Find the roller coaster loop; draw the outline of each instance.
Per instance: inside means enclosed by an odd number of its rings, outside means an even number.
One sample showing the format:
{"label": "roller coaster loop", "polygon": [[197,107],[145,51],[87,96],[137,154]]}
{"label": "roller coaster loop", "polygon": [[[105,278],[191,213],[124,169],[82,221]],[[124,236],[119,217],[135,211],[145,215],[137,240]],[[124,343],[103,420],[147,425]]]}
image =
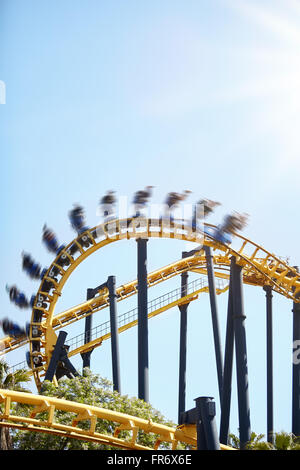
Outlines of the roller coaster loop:
{"label": "roller coaster loop", "polygon": [[[59,253],[45,274],[38,290],[32,312],[30,332],[30,349],[31,365],[37,387],[41,388],[41,371],[46,369],[49,363],[52,351],[57,338],[53,328],[54,317],[54,308],[58,298],[61,294],[64,285],[71,274],[82,261],[97,250],[117,240],[137,238],[163,238],[178,239],[197,243],[201,246],[211,246],[215,251],[214,261],[217,265],[229,268],[231,256],[235,256],[237,263],[243,267],[243,277],[253,284],[262,286],[271,285],[274,290],[299,303],[298,294],[300,290],[300,275],[295,268],[288,266],[285,262],[258,245],[238,234],[235,235],[240,244],[238,248],[234,249],[215,240],[204,232],[183,229],[182,224],[169,225],[165,228],[162,221],[158,219],[143,219],[144,224],[140,220],[130,219],[109,222],[86,231],[74,240]],[[203,261],[197,251],[194,255],[170,266],[171,271],[178,273],[188,270],[198,270],[203,268]],[[120,296],[136,291],[136,283],[131,283],[119,291]],[[162,277],[164,273],[156,273]]]}
{"label": "roller coaster loop", "polygon": [[[238,233],[234,233],[234,244],[222,242],[214,238],[213,233],[218,228],[210,224],[204,224],[202,228],[194,228],[184,221],[166,222],[162,219],[139,218],[133,218],[112,220],[86,230],[59,251],[49,268],[45,270],[33,304],[28,338],[17,339],[8,337],[0,339],[1,354],[7,353],[29,342],[29,363],[38,391],[40,390],[57,341],[57,330],[109,306],[109,293],[106,285],[99,286],[96,296],[78,305],[58,314],[54,313],[56,304],[69,277],[82,261],[99,249],[113,242],[121,240],[159,238],[182,240],[195,243],[195,248],[185,257],[147,275],[147,288],[152,287],[173,277],[190,271],[208,277],[209,273],[207,249],[211,250],[214,275],[223,285],[217,285],[216,293],[221,293],[229,288],[229,307],[240,309],[240,322],[236,322],[236,327],[243,333],[243,318],[241,301],[237,287],[239,282],[246,284],[263,287],[278,293],[293,301],[295,311],[299,312],[300,302],[300,274],[295,267],[289,266],[286,261],[269,252],[261,246],[244,237]],[[12,400],[24,400],[21,395],[1,391],[0,397],[5,406],[4,418],[8,416],[12,426],[42,431],[44,426],[58,434],[64,432],[73,437],[83,438],[82,430],[75,427],[59,429],[52,419],[54,410],[60,407],[77,406],[53,399],[31,396],[37,410],[50,410],[47,424],[35,422],[33,416],[22,424],[8,412]],[[148,310],[150,318],[176,305],[184,305],[195,299],[200,292],[208,291],[208,285],[195,286],[183,295],[176,294],[176,298],[169,297],[163,304],[154,305],[152,310]],[[78,417],[76,424],[84,416],[92,421],[88,439],[107,442],[107,436],[97,436],[95,432],[95,416],[100,417],[103,411],[73,408]],[[87,343],[70,349],[69,355],[82,353],[97,346],[110,337],[110,332],[106,331]],[[116,298],[118,302],[138,293],[138,279],[116,288]],[[182,429],[164,431],[157,428],[156,431],[174,447],[176,442],[184,437]],[[130,417],[120,421],[124,429],[134,429],[149,426]],[[136,318],[128,317],[122,324],[119,317],[118,331],[121,332],[137,324]],[[137,448],[134,437],[130,444],[120,442],[115,435],[110,442],[123,448]],[[189,445],[195,445],[195,440],[190,437]],[[297,422],[299,417],[299,410],[295,410]],[[233,277],[233,260],[236,269]],[[295,394],[299,390],[295,385]],[[298,402],[295,395],[294,403]],[[0,425],[6,425],[4,420]],[[242,374],[246,377],[245,369]],[[243,348],[242,344],[236,346]]]}

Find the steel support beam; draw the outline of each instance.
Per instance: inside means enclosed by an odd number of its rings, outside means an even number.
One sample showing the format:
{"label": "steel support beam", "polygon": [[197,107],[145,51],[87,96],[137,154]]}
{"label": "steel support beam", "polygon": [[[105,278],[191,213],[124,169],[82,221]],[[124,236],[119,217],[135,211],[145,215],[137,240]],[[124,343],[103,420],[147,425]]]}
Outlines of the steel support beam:
{"label": "steel support beam", "polygon": [[60,376],[58,378],[66,374],[70,377],[76,376],[80,375],[78,373],[70,361],[67,354],[67,348],[64,343],[68,334],[64,331],[60,331],[49,363],[45,376],[44,381],[48,381],[52,382],[52,381],[57,373],[60,372]]}
{"label": "steel support beam", "polygon": [[196,405],[194,408],[187,411],[182,412],[178,424],[181,425],[196,425],[197,435],[197,450],[220,450],[220,443],[218,437],[216,422],[215,418],[216,412],[216,408],[214,399],[210,397],[200,397],[195,399]]}
{"label": "steel support beam", "polygon": [[197,450],[220,450],[220,445],[217,430],[216,422],[215,418],[216,412],[216,407],[213,398],[209,397],[200,397],[195,400],[196,404],[197,416]]}
{"label": "steel support beam", "polygon": [[115,276],[109,276],[108,279],[107,284],[109,292],[110,318],[111,342],[112,367],[113,385],[113,389],[121,394],[120,366],[119,351],[118,329],[117,320],[117,304],[116,297],[117,299],[116,290],[116,280]]}
{"label": "steel support beam", "polygon": [[[179,306],[180,314],[180,339],[179,362],[179,379],[178,402],[178,423],[180,420],[181,413],[185,411],[186,401],[186,373],[187,351],[187,312],[189,303],[187,303]],[[183,297],[187,295],[188,272],[183,272],[181,275],[181,296]],[[185,252],[182,253],[182,258],[187,256]]]}
{"label": "steel support beam", "polygon": [[272,300],[273,295],[272,292],[272,287],[267,285],[263,288],[266,293],[266,359],[267,381],[267,439],[272,445],[274,442],[274,425],[273,418],[274,420],[273,399],[273,323]]}
{"label": "steel support beam", "polygon": [[62,353],[66,337],[67,337],[67,333],[64,331],[60,331],[50,360],[45,376],[44,380],[52,381],[54,377],[59,360]]}
{"label": "steel support beam", "polygon": [[147,245],[148,239],[143,238],[139,238],[136,240],[137,244],[137,278],[138,300],[138,398],[148,402],[149,400],[149,368],[148,345],[148,300],[147,295],[148,291],[147,278]]}
{"label": "steel support beam", "polygon": [[205,253],[206,257],[207,271],[209,291],[213,332],[215,352],[218,382],[220,403],[222,402],[223,373],[223,363],[221,342],[221,338],[218,315],[217,302],[214,271],[213,262],[213,258],[210,246],[204,246]]}
{"label": "steel support beam", "polygon": [[[84,340],[84,344],[86,344],[90,342],[92,338],[91,329],[92,331],[92,315],[88,315],[85,319],[85,329]],[[90,368],[91,360],[91,355],[94,349],[90,349],[92,350],[82,353],[81,352],[81,356],[83,361],[83,369],[87,367],[88,368]],[[95,295],[95,289],[93,289],[89,288],[88,290],[87,288],[87,294],[86,299],[88,300],[92,299]]]}
{"label": "steel support beam", "polygon": [[[224,367],[223,379],[222,394],[221,416],[220,423],[220,443],[227,445],[228,443],[230,420],[231,399],[232,383],[233,357],[234,353],[234,336],[233,313],[232,281],[232,268],[231,270],[229,288],[228,299],[227,316],[226,335],[225,344]],[[234,261],[232,257],[231,262],[231,266]]]}
{"label": "steel support beam", "polygon": [[249,395],[248,369],[247,360],[246,336],[245,323],[246,317],[244,311],[242,281],[242,267],[236,264],[236,260],[232,263],[233,279],[233,302],[234,324],[235,347],[236,355],[236,366],[237,380],[238,398],[239,420],[240,445],[242,450],[250,440],[251,434],[250,418]]}

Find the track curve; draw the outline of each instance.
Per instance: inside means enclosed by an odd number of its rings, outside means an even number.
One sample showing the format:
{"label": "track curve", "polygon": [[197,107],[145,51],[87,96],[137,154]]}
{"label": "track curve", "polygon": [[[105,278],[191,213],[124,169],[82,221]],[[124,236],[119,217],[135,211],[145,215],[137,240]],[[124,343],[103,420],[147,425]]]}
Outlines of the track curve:
{"label": "track curve", "polygon": [[[288,266],[286,262],[282,260],[255,243],[238,234],[234,234],[238,247],[234,249],[230,246],[215,240],[208,232],[216,227],[210,224],[204,224],[204,230],[194,230],[187,222],[175,223],[171,225],[160,219],[133,219],[119,219],[108,222],[87,230],[62,249],[48,269],[43,278],[37,293],[32,312],[29,337],[30,347],[30,362],[37,388],[40,389],[43,375],[49,363],[57,337],[54,328],[57,319],[54,315],[55,306],[65,284],[72,273],[82,261],[99,249],[115,241],[141,238],[161,238],[182,240],[196,243],[198,246],[193,256],[169,265],[170,271],[176,274],[189,270],[202,273],[205,268],[204,263],[205,256],[201,256],[201,247],[210,246],[214,251],[214,264],[221,269],[229,269],[231,256],[235,257],[237,263],[243,267],[243,276],[245,281],[250,284],[263,286],[269,284],[274,290],[296,302],[300,302],[298,295],[300,291],[300,275],[295,268]],[[119,293],[125,295],[136,293],[137,286],[134,282],[122,287]],[[102,300],[107,303],[107,293],[105,289],[99,294]],[[160,277],[163,273],[158,270]]]}

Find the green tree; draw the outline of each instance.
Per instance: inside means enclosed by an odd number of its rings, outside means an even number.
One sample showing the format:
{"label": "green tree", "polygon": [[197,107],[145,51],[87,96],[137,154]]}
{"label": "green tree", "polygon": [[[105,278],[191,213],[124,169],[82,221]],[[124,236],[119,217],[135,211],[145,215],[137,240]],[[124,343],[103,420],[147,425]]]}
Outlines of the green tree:
{"label": "green tree", "polygon": [[[122,395],[112,390],[112,385],[110,381],[93,374],[87,367],[83,375],[72,379],[64,378],[60,379],[57,388],[51,382],[45,382],[45,386],[42,393],[44,395],[87,404],[93,406],[105,408],[119,412],[124,413],[170,426],[175,428],[175,424],[165,419],[160,412],[156,410],[148,403],[135,397],[131,398],[126,395]],[[14,448],[21,450],[79,450],[112,449],[113,447],[103,445],[91,442],[87,442],[71,438],[63,438],[50,434],[25,432],[23,431],[17,431],[14,435]],[[102,420],[98,420],[96,430],[98,432],[111,435],[117,425],[109,421]],[[154,435],[140,432],[137,438],[138,443],[146,446],[153,447],[156,439]],[[74,416],[66,412],[57,411],[55,418],[57,423],[70,425]],[[119,437],[124,438],[129,435],[129,431],[122,431]],[[89,422],[82,422],[79,425],[84,429],[89,427]],[[42,413],[38,416],[42,419],[48,415]]]}
{"label": "green tree", "polygon": [[[283,432],[275,433],[273,445],[267,441],[263,441],[264,435],[262,434],[251,433],[251,437],[249,442],[247,445],[247,450],[278,450],[282,451],[291,450],[300,450],[300,438],[295,436],[291,433]],[[230,434],[230,445],[235,448],[240,449],[240,442],[238,437],[233,434]]]}
{"label": "green tree", "polygon": [[[14,372],[9,372],[9,366],[2,358],[0,361],[0,389],[8,389],[18,391],[29,391],[22,384],[31,381],[30,377],[29,372],[24,369],[17,370]],[[0,450],[8,450],[12,449],[12,437],[9,428],[0,426]]]}
{"label": "green tree", "polygon": [[300,438],[295,436],[291,433],[287,433],[282,431],[283,432],[277,433],[276,433],[274,442],[274,446],[276,450],[300,450]]}

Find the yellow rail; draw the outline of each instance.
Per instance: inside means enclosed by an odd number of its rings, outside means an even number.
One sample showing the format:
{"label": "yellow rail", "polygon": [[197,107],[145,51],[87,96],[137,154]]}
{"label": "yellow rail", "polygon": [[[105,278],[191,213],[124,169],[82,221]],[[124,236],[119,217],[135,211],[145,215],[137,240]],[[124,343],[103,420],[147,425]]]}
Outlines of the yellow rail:
{"label": "yellow rail", "polygon": [[[155,309],[148,314],[148,318],[150,319],[176,306],[189,302],[191,302],[197,299],[199,294],[204,292],[208,292],[208,286],[205,285],[184,296],[171,301]],[[110,339],[111,335],[110,330],[108,332],[102,335],[98,336],[93,340],[87,343],[81,345],[76,348],[72,349],[72,339],[67,343],[71,345],[68,356],[70,357],[85,352],[101,345],[104,340]],[[118,333],[121,333],[137,325],[138,322],[136,314],[136,318],[131,321],[126,322],[126,323],[118,328]],[[228,285],[224,285],[223,288],[216,288],[217,294],[220,294],[224,292],[228,289]],[[84,335],[80,335],[81,337]]]}
{"label": "yellow rail", "polygon": [[[69,277],[81,262],[97,250],[115,241],[142,237],[179,239],[196,243],[198,249],[191,257],[179,260],[148,275],[148,288],[186,271],[190,271],[206,275],[206,259],[201,247],[208,246],[213,247],[213,260],[216,278],[228,279],[231,256],[236,258],[237,263],[243,267],[243,283],[260,286],[271,285],[273,290],[296,302],[300,302],[300,274],[283,260],[239,234],[235,234],[235,248],[217,241],[207,233],[207,229],[214,229],[213,225],[205,224],[204,232],[192,231],[189,227],[179,224],[167,225],[156,219],[137,220],[133,219],[113,221],[88,230],[75,239],[59,253],[47,271],[40,285],[32,312],[30,334],[29,338],[32,370],[38,390],[48,365],[56,339],[56,330],[108,306],[108,292],[104,288],[97,297],[58,314],[54,314],[56,303]],[[156,434],[157,438],[154,448],[158,448],[161,442],[170,442],[172,449],[176,449],[178,442],[183,442],[195,448],[196,444],[196,427],[180,426],[174,429],[134,417],[104,409],[48,397],[4,390],[0,390],[1,411],[0,416],[0,426],[7,426],[39,432],[45,432],[107,444],[126,449],[148,449],[138,444],[136,438],[139,430]],[[113,436],[102,435],[96,432],[97,419],[105,419],[117,424]],[[150,318],[182,302],[194,300],[200,291],[205,291],[206,287],[155,310],[149,314]],[[137,280],[119,287],[117,290],[118,302],[137,293]],[[29,416],[17,416],[11,409],[12,402],[25,403],[35,407]],[[62,425],[55,422],[55,414],[57,410],[69,411],[75,415],[71,425]],[[25,345],[27,341],[23,339],[19,341],[7,337],[0,340],[1,352]],[[95,342],[88,343],[72,350],[70,356],[97,346],[110,337],[110,332],[97,338]],[[119,434],[121,430],[132,431],[130,440],[120,439]],[[118,328],[120,333],[136,325],[136,319]],[[82,429],[77,425],[83,420],[90,420],[90,427],[88,431]],[[42,411],[48,411],[48,419],[42,421],[37,418]],[[42,366],[35,367],[33,359],[38,356],[42,359]],[[33,334],[34,328],[40,328],[40,335]],[[220,448],[227,449],[227,445]]]}
{"label": "yellow rail", "polygon": [[[55,331],[63,327],[65,327],[77,321],[108,307],[109,303],[107,289],[104,289],[97,297],[79,304],[56,315],[53,318],[52,326]],[[203,264],[205,267],[198,270],[196,268],[191,270],[200,274],[206,274],[206,262],[204,256],[199,256],[197,264],[180,260],[153,272],[148,275],[148,288],[168,280],[193,266],[199,266]],[[29,343],[29,338],[14,338],[7,336],[0,339],[0,356],[12,351]],[[137,294],[137,280],[120,286],[116,289],[117,301],[119,302]],[[229,273],[216,272],[216,277],[223,279],[229,279]],[[45,320],[40,323],[41,329],[46,329],[46,321]],[[223,289],[218,288],[217,293],[223,292]],[[244,282],[248,282],[246,278]]]}
{"label": "yellow rail", "polygon": [[[47,271],[40,285],[32,312],[30,334],[30,358],[36,384],[39,390],[41,383],[40,371],[48,366],[57,337],[54,329],[59,323],[63,325],[92,313],[94,307],[99,308],[101,303],[107,305],[107,292],[102,292],[99,297],[87,303],[82,304],[78,311],[74,308],[64,311],[59,317],[54,315],[55,306],[65,284],[71,274],[81,262],[97,250],[113,242],[124,239],[149,238],[165,238],[183,240],[196,243],[200,248],[204,245],[213,247],[214,253],[214,263],[216,270],[216,276],[227,277],[231,257],[235,256],[237,261],[243,268],[243,281],[255,285],[271,285],[274,290],[296,302],[300,302],[298,295],[300,291],[300,275],[294,268],[289,266],[282,260],[255,243],[238,234],[235,237],[236,248],[220,243],[206,232],[214,226],[205,223],[204,232],[194,231],[187,225],[176,223],[171,226],[158,219],[124,219],[109,222],[88,230],[75,239],[59,253]],[[205,258],[200,251],[192,257],[181,260],[155,272],[155,276],[150,279],[149,286],[180,273],[189,270],[201,272],[205,269]],[[136,293],[137,285],[135,281],[121,287],[118,293],[121,298],[127,297]],[[37,328],[41,329],[38,335],[34,334]],[[33,362],[39,357],[40,364]]]}
{"label": "yellow rail", "polygon": [[[199,293],[208,292],[208,286],[204,282],[204,278],[188,283],[188,289],[191,290],[191,284],[192,286],[192,292],[190,292],[185,296],[181,296],[181,289],[176,289],[148,302],[148,318],[150,319],[176,306],[197,300]],[[110,330],[110,322],[108,321],[93,328],[91,335],[93,339],[87,343],[84,343],[84,333],[68,340],[66,344],[69,346],[68,357],[71,357],[89,351],[98,347],[106,340],[110,339],[111,335]],[[119,316],[118,323],[122,325],[118,329],[119,334],[137,325],[137,309],[133,309]],[[216,292],[218,295],[223,293],[228,290],[228,283],[220,283],[216,287]],[[25,360],[24,362],[11,367],[11,370],[26,368]],[[45,370],[42,366],[39,370],[41,379],[45,374]],[[157,308],[153,308],[156,304],[160,304]],[[165,299],[164,302],[160,299]]]}
{"label": "yellow rail", "polygon": [[[78,439],[116,447],[122,449],[147,450],[159,449],[161,443],[169,443],[175,451],[179,442],[187,444],[193,451],[196,447],[197,443],[195,426],[180,426],[174,428],[130,415],[121,413],[108,409],[46,396],[0,389],[0,425],[32,432],[50,433],[64,437]],[[138,444],[138,435],[139,431],[156,436],[153,448]],[[109,421],[114,429],[111,435],[97,432],[97,423],[102,420]],[[61,424],[56,421],[56,412],[67,412],[73,416],[69,424]],[[26,413],[22,408],[22,414],[18,415],[14,404],[25,404],[30,406]],[[79,424],[83,421],[90,421],[89,429],[82,429]],[[129,431],[130,437],[121,439],[120,433],[125,430]],[[231,447],[220,445],[221,450],[231,450]],[[40,417],[40,413],[46,413],[47,417]]]}

